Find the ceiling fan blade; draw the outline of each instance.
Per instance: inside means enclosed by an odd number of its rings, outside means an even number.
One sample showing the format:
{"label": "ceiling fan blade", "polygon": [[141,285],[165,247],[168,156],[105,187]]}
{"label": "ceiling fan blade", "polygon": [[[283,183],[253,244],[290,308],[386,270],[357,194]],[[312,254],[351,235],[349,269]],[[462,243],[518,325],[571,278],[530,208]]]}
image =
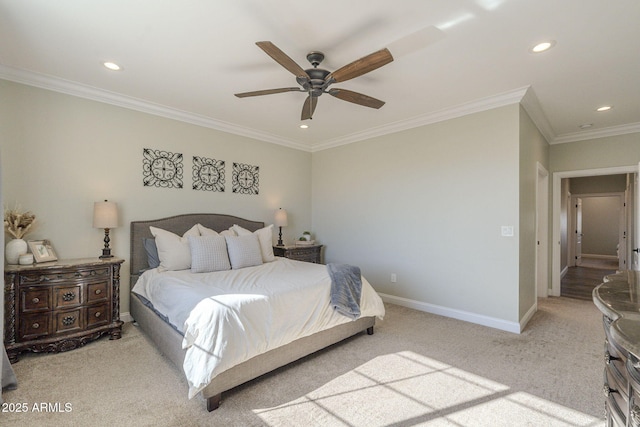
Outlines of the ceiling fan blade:
{"label": "ceiling fan blade", "polygon": [[301,77],[309,79],[309,77],[305,70],[301,67],[293,60],[281,50],[270,41],[261,41],[256,43],[261,49],[282,66],[297,77]]}
{"label": "ceiling fan blade", "polygon": [[296,91],[303,91],[298,87],[290,87],[288,88],[283,88],[263,90],[255,91],[240,93],[236,93],[235,96],[241,98],[255,96],[267,95],[272,94],[287,92]]}
{"label": "ceiling fan blade", "polygon": [[325,81],[330,82],[341,82],[352,79],[367,73],[385,65],[393,61],[393,57],[388,49],[386,48],[366,56],[346,65],[331,73],[326,77]]}
{"label": "ceiling fan blade", "polygon": [[314,96],[309,95],[305,101],[303,105],[302,111],[301,114],[301,120],[313,119],[312,118],[312,117],[316,107],[318,98]]}
{"label": "ceiling fan blade", "polygon": [[372,108],[378,109],[382,107],[385,103],[385,102],[366,95],[355,92],[348,90],[333,88],[326,92],[331,95],[342,100],[354,103],[360,105]]}

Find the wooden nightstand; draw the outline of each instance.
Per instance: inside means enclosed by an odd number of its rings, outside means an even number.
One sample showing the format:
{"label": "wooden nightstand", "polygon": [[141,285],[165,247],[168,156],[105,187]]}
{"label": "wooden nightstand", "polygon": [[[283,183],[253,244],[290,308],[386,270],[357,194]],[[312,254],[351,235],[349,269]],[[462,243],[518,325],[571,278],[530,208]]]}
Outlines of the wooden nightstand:
{"label": "wooden nightstand", "polygon": [[321,256],[321,249],[323,245],[303,245],[298,246],[292,245],[287,246],[273,246],[274,255],[291,259],[321,264],[322,263]]}
{"label": "wooden nightstand", "polygon": [[75,349],[108,333],[111,339],[117,339],[121,337],[122,322],[119,317],[119,297],[120,269],[123,259],[113,258],[102,260],[95,258],[85,259],[61,260],[56,262],[28,265],[5,265],[5,299],[4,342],[9,359],[13,363],[17,362],[19,354],[26,351],[39,352],[59,352]]}

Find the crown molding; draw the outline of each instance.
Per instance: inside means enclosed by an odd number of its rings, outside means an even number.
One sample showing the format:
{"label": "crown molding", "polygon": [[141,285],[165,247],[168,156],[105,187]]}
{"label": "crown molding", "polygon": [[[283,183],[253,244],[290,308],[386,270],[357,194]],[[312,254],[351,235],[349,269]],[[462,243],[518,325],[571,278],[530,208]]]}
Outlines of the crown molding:
{"label": "crown molding", "polygon": [[140,99],[131,97],[82,84],[34,72],[5,66],[0,64],[0,78],[15,82],[91,100],[146,113],[196,125],[250,138],[309,152],[310,148],[307,144],[285,139],[269,133],[254,130],[186,111],[172,108]]}
{"label": "crown molding", "polygon": [[521,104],[531,119],[548,143],[555,138],[555,133],[549,123],[547,118],[542,109],[533,88],[529,87],[522,99]]}
{"label": "crown molding", "polygon": [[315,152],[393,133],[460,117],[520,102],[530,88],[527,86],[489,97],[484,98],[435,112],[422,115],[380,126],[369,129],[365,131],[353,133],[345,136],[329,140],[325,142],[313,145],[311,151]]}
{"label": "crown molding", "polygon": [[186,111],[176,109],[144,100],[39,73],[6,66],[0,64],[0,78],[11,81],[146,113],[271,143],[307,152],[315,152],[397,132],[448,120],[520,102],[549,144],[556,144],[581,141],[640,132],[640,122],[590,131],[582,131],[560,135],[555,135],[546,117],[532,88],[527,86],[438,111],[402,120],[332,139],[312,145],[284,138],[265,132],[255,130]]}
{"label": "crown molding", "polygon": [[552,140],[551,144],[557,144],[582,141],[607,137],[622,135],[633,133],[640,133],[640,122],[600,129],[596,129],[589,131],[582,131],[560,135]]}

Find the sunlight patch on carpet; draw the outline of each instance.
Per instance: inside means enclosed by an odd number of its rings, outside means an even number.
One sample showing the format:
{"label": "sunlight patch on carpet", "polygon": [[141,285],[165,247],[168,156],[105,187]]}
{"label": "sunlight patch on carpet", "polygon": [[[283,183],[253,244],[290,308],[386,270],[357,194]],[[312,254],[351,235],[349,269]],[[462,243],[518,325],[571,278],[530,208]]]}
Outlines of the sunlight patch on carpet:
{"label": "sunlight patch on carpet", "polygon": [[523,392],[514,392],[504,385],[415,353],[407,351],[377,357],[293,401],[272,408],[256,409],[252,411],[268,426],[309,425],[380,426],[399,425],[510,426],[521,425],[569,426],[602,426],[604,421]]}

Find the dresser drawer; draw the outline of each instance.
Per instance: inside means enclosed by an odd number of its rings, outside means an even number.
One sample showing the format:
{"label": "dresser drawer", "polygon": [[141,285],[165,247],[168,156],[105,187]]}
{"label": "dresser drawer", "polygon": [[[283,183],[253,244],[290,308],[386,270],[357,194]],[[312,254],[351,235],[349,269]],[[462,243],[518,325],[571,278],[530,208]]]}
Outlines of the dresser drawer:
{"label": "dresser drawer", "polygon": [[47,311],[52,309],[51,298],[51,290],[47,287],[29,287],[21,289],[20,294],[21,307],[20,308],[23,313],[27,313],[37,311]]}
{"label": "dresser drawer", "polygon": [[605,339],[604,354],[604,358],[605,364],[611,373],[611,374],[616,376],[616,380],[620,383],[622,387],[626,390],[628,382],[628,372],[626,366],[627,359],[623,353],[607,339]]}
{"label": "dresser drawer", "polygon": [[75,270],[65,269],[67,270],[39,272],[38,271],[22,273],[20,279],[22,285],[37,284],[55,284],[67,282],[80,281],[92,278],[103,277],[108,278],[110,275],[110,268],[102,265],[101,267],[89,268],[83,268]]}
{"label": "dresser drawer", "polygon": [[51,315],[50,311],[45,313],[25,314],[21,320],[19,332],[19,341],[26,341],[47,336],[50,335],[50,329]]}
{"label": "dresser drawer", "polygon": [[87,284],[87,303],[91,304],[94,303],[108,300],[109,296],[109,284],[108,280],[103,282]]}
{"label": "dresser drawer", "polygon": [[56,311],[53,313],[55,329],[53,333],[57,334],[73,332],[84,329],[83,315],[84,309],[78,308],[74,310],[60,311]]}
{"label": "dresser drawer", "polygon": [[87,326],[90,327],[98,326],[102,324],[107,324],[111,321],[110,317],[110,308],[109,304],[102,304],[102,305],[87,307]]}
{"label": "dresser drawer", "polygon": [[82,299],[83,289],[83,284],[78,284],[73,286],[57,286],[53,288],[54,298],[55,304],[54,309],[65,308],[70,307],[77,306],[83,303],[83,297]]}
{"label": "dresser drawer", "polygon": [[619,383],[616,378],[616,375],[613,375],[609,367],[604,369],[604,384],[603,391],[606,398],[606,403],[609,407],[614,418],[618,421],[618,425],[626,426],[626,418],[628,410],[628,396],[626,387]]}

